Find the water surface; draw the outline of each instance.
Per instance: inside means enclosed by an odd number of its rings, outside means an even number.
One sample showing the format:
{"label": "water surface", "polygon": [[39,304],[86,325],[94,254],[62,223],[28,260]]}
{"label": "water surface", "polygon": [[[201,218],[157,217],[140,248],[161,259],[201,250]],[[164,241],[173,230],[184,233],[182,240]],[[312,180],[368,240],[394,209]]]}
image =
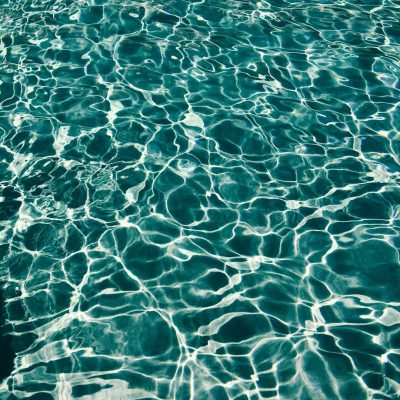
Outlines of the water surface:
{"label": "water surface", "polygon": [[6,323],[14,338],[1,347],[10,354],[0,360],[14,366],[1,385],[0,399],[119,400],[147,399],[208,400],[391,400],[400,399],[400,265],[399,261],[400,147],[400,2],[385,0],[326,1],[136,0],[1,0],[0,5],[0,237],[2,296],[6,306]]}

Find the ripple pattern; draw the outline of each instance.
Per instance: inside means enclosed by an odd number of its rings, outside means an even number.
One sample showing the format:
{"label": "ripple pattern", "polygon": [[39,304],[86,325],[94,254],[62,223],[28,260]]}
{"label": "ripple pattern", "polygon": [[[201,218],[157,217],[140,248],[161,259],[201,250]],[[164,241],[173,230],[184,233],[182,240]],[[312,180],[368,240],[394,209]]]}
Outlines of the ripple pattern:
{"label": "ripple pattern", "polygon": [[13,373],[0,386],[0,399],[71,400],[175,399],[180,400],[400,400],[400,56],[400,2],[396,0],[309,1],[259,0],[4,0],[0,4],[0,272],[8,326],[12,332],[15,359]]}

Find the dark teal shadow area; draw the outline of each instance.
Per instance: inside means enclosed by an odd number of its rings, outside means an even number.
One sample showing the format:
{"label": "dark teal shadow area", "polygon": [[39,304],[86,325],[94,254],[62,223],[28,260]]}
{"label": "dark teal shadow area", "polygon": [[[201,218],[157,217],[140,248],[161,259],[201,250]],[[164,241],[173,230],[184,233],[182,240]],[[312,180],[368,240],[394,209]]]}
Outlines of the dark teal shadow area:
{"label": "dark teal shadow area", "polygon": [[12,338],[9,325],[6,324],[6,312],[5,305],[4,290],[0,287],[0,381],[2,382],[10,376],[13,370],[14,366],[14,362],[16,355],[13,348],[12,343]]}

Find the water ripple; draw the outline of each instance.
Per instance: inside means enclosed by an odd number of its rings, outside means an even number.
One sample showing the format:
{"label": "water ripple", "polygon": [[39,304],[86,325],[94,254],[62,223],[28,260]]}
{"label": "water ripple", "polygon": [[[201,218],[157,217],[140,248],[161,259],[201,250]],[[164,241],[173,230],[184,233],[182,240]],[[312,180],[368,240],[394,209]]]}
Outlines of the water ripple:
{"label": "water ripple", "polygon": [[400,226],[399,222],[400,184],[400,56],[399,2],[394,0],[321,1],[157,0],[140,1],[110,0],[6,0],[0,6],[0,256],[1,302],[5,303],[7,363],[15,356],[13,371],[0,386],[1,399],[110,399],[215,399],[392,400],[400,398],[399,340],[400,314]]}

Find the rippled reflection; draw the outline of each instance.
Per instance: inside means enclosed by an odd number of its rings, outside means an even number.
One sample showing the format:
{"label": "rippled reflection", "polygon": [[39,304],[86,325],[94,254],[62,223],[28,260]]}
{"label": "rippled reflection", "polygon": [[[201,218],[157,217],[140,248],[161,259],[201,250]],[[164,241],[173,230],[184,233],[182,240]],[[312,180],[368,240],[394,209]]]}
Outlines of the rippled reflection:
{"label": "rippled reflection", "polygon": [[119,400],[147,399],[208,400],[336,400],[392,400],[400,398],[400,265],[399,261],[400,147],[400,2],[393,0],[320,1],[148,0],[5,0],[0,3],[0,268],[7,323],[13,333],[13,349],[4,341],[8,363],[16,352],[13,371],[0,388],[0,399]]}

